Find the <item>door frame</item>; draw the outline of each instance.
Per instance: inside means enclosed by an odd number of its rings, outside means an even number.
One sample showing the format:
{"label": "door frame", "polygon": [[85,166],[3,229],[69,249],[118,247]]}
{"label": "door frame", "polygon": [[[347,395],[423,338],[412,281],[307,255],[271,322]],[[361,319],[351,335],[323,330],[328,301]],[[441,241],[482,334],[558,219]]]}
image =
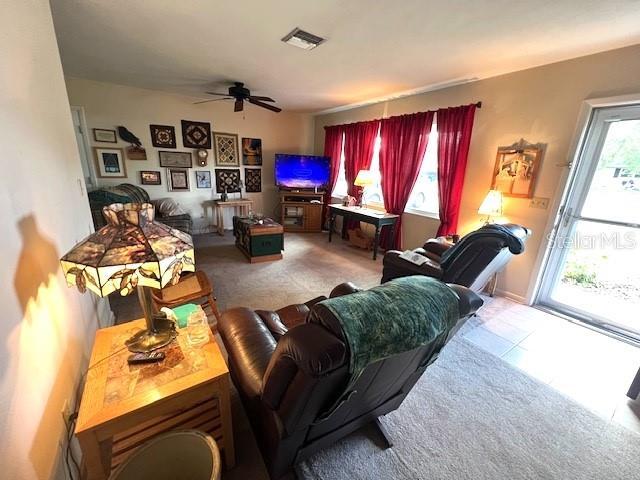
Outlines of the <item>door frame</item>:
{"label": "door frame", "polygon": [[[527,303],[538,305],[545,269],[551,257],[551,246],[556,236],[558,229],[564,217],[564,211],[570,192],[578,177],[578,164],[584,157],[585,142],[592,123],[593,117],[596,109],[610,107],[620,107],[634,105],[640,105],[640,93],[620,96],[588,99],[582,103],[569,153],[563,174],[559,183],[558,192],[553,203],[552,213],[549,217],[535,264],[533,275],[535,281],[531,284],[527,293]],[[547,307],[540,305],[543,309]]]}
{"label": "door frame", "polygon": [[94,188],[96,188],[98,184],[98,178],[95,171],[91,145],[90,144],[89,131],[87,125],[84,108],[81,106],[77,106],[71,105],[70,108],[71,112],[78,112],[78,115],[80,123],[81,131],[79,132],[82,139],[82,146],[85,152],[87,162],[87,166],[91,179]]}

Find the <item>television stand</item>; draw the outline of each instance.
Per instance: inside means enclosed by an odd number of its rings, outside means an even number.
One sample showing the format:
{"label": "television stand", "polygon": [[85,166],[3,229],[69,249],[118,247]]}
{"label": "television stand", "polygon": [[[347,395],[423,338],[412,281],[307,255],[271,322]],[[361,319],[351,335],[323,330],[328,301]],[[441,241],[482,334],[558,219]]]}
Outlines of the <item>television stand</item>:
{"label": "television stand", "polygon": [[281,221],[285,232],[321,232],[322,228],[322,219],[324,192],[302,191],[280,191]]}

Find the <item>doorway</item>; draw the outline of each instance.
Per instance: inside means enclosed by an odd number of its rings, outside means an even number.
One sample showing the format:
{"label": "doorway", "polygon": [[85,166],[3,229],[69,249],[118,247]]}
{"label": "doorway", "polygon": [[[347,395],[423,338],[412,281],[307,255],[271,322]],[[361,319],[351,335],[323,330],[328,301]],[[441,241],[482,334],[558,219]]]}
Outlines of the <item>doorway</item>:
{"label": "doorway", "polygon": [[636,342],[640,341],[640,218],[640,104],[593,109],[585,135],[552,238],[537,299],[538,303],[550,309],[588,323]]}

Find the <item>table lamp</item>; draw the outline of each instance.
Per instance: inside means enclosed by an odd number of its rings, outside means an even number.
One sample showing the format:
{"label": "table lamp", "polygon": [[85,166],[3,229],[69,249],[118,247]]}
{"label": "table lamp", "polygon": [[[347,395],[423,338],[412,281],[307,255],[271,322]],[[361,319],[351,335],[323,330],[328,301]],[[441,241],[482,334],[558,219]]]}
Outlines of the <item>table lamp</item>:
{"label": "table lamp", "polygon": [[490,190],[483,201],[478,211],[479,214],[483,215],[487,215],[486,224],[491,223],[491,217],[499,216],[502,215],[502,203],[503,201],[502,192],[495,190]]}
{"label": "table lamp", "polygon": [[362,187],[362,190],[360,198],[360,204],[361,208],[365,208],[365,199],[364,201],[366,187],[375,184],[377,179],[376,176],[376,172],[369,170],[363,170],[365,169],[359,171],[355,180],[354,183],[355,186]]}
{"label": "table lamp", "polygon": [[75,285],[82,294],[88,289],[102,298],[118,290],[124,297],[136,288],[146,322],[146,330],[137,333],[125,343],[131,352],[148,352],[169,344],[176,336],[175,325],[161,315],[155,315],[149,288],[160,289],[167,285],[178,283],[182,271],[195,271],[194,251],[191,236],[154,220],[154,207],[148,203],[139,204],[135,203],[123,204],[116,203],[103,208],[106,225],[80,242],[60,260],[68,287]]}

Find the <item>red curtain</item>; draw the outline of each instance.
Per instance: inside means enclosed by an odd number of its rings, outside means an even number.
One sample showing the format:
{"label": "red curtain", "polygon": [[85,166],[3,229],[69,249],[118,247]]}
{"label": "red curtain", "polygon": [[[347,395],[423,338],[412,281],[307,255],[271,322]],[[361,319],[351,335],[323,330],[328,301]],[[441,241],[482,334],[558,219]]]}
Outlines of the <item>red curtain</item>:
{"label": "red curtain", "polygon": [[325,127],[325,133],[324,156],[331,158],[329,183],[324,196],[324,203],[322,225],[325,225],[328,212],[328,205],[331,203],[332,193],[335,187],[339,173],[340,162],[344,139],[344,125],[333,126]]}
{"label": "red curtain", "polygon": [[433,120],[434,112],[421,112],[419,113],[392,117],[381,120],[380,134],[381,138],[380,159],[381,184],[386,212],[401,215],[393,229],[385,229],[382,233],[382,239],[381,244],[386,248],[401,248],[402,242],[401,218],[412,190],[416,182],[427,146]]}
{"label": "red curtain", "polygon": [[377,136],[380,124],[380,120],[374,120],[344,125],[345,131],[345,143],[344,147],[345,161],[345,175],[349,194],[359,199],[361,194],[361,188],[353,185],[359,171],[363,169],[368,170],[371,165],[375,141]]}
{"label": "red curtain", "polygon": [[472,104],[465,106],[437,110],[438,145],[438,180],[440,225],[436,235],[447,235],[456,233],[462,192],[476,105]]}

